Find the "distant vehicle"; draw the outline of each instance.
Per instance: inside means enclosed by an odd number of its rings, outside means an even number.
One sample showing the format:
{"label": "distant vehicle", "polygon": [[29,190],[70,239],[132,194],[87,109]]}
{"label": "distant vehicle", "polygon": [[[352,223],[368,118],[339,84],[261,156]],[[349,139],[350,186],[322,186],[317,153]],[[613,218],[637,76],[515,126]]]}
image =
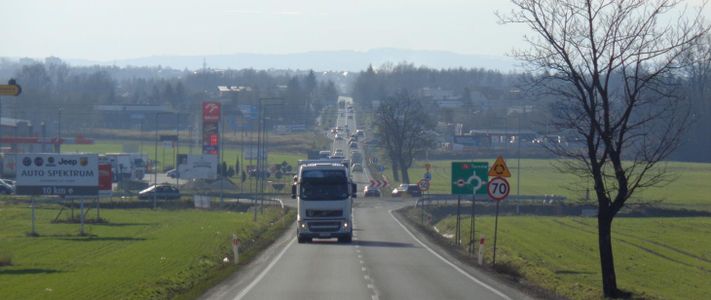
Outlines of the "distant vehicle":
{"label": "distant vehicle", "polygon": [[167,170],[166,174],[168,177],[173,178],[180,178],[179,173],[177,169],[172,169],[168,171]]}
{"label": "distant vehicle", "polygon": [[321,150],[323,151],[319,151],[318,158],[321,159],[327,159],[331,154],[331,152],[327,150]]}
{"label": "distant vehicle", "polygon": [[343,140],[343,138],[340,134],[336,134],[335,136],[335,140]]}
{"label": "distant vehicle", "polygon": [[364,193],[364,197],[380,197],[381,195],[381,193],[379,189],[375,187],[369,186],[365,186],[363,193]]}
{"label": "distant vehicle", "polygon": [[0,179],[0,182],[2,182],[7,184],[13,187],[15,187],[16,183],[16,181],[15,180],[7,179]]}
{"label": "distant vehicle", "polygon": [[265,170],[257,171],[256,168],[249,168],[247,173],[249,177],[269,178],[271,175],[271,173],[267,170]]}
{"label": "distant vehicle", "polygon": [[363,137],[364,135],[364,131],[360,129],[357,129],[355,134],[360,137]]}
{"label": "distant vehicle", "polygon": [[10,185],[10,184],[3,182],[5,181],[0,181],[0,193],[3,194],[11,194],[15,193],[15,189],[14,185]]}
{"label": "distant vehicle", "polygon": [[363,172],[363,168],[361,164],[357,163],[354,163],[352,167],[351,166],[351,171],[354,172]]}
{"label": "distant vehicle", "polygon": [[358,147],[357,142],[351,142],[350,144],[350,148],[353,149],[357,149]]}
{"label": "distant vehicle", "polygon": [[417,184],[401,184],[391,192],[391,196],[394,197],[410,196],[415,197],[419,197],[421,196],[421,192]]}
{"label": "distant vehicle", "polygon": [[341,153],[341,155],[332,155],[327,158],[330,160],[345,160],[345,155],[344,157]]}
{"label": "distant vehicle", "polygon": [[147,158],[144,154],[136,153],[107,153],[107,154],[99,156],[99,163],[110,163],[112,166],[112,178],[115,183],[123,180],[142,180],[147,172]]}
{"label": "distant vehicle", "polygon": [[334,151],[334,155],[338,156],[338,155],[342,156],[343,154],[344,153],[342,149],[337,149]]}
{"label": "distant vehicle", "polygon": [[142,200],[148,200],[153,199],[154,195],[158,199],[180,199],[180,194],[179,190],[175,187],[170,185],[153,185],[139,192],[138,198]]}

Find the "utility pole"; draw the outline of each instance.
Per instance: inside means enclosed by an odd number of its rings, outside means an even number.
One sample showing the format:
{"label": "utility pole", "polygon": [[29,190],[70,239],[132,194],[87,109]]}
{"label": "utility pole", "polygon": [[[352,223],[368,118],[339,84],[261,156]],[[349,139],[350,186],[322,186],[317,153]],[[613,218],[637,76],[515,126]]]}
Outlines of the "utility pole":
{"label": "utility pole", "polygon": [[158,165],[157,161],[158,155],[158,120],[159,112],[156,112],[155,117],[155,135],[154,158],[154,162],[153,167],[154,175],[154,179],[153,202],[153,209],[155,210],[157,207],[157,183]]}
{"label": "utility pole", "polygon": [[178,171],[178,161],[177,157],[179,154],[179,133],[180,133],[179,129],[179,125],[180,115],[178,111],[176,111],[176,138],[175,143],[174,162],[174,166],[176,174],[177,174],[176,179],[176,188],[178,188],[180,175]]}

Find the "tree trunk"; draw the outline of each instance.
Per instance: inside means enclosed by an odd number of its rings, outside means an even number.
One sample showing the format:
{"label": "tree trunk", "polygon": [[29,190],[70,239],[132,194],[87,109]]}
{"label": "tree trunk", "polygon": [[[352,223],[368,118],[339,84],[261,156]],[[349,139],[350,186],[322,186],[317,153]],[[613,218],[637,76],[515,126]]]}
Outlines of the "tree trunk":
{"label": "tree trunk", "polygon": [[396,181],[400,181],[399,178],[400,178],[399,174],[399,170],[398,165],[396,162],[392,162],[391,164],[393,176],[393,180]]}
{"label": "tree trunk", "polygon": [[405,165],[401,163],[400,166],[401,166],[402,182],[405,183],[409,184],[410,182],[408,170],[408,168],[402,166]]}
{"label": "tree trunk", "polygon": [[611,237],[611,220],[604,212],[599,212],[598,219],[598,228],[599,250],[602,276],[603,290],[605,298],[616,298],[620,296],[616,281],[616,277],[614,265]]}

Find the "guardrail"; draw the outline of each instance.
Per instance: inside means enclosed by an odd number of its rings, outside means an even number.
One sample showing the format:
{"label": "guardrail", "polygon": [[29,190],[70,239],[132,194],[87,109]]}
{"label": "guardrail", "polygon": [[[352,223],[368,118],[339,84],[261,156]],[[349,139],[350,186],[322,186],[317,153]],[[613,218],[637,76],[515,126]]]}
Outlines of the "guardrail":
{"label": "guardrail", "polygon": [[[509,195],[505,201],[510,202],[541,202],[545,204],[554,204],[563,202],[567,199],[565,196],[550,194],[545,195],[521,195],[518,197],[515,195]],[[458,197],[457,195],[445,194],[424,194],[416,201],[416,205],[422,202],[442,201],[444,202],[453,201],[457,201]],[[483,202],[494,201],[487,196],[481,195],[476,195],[476,202]],[[462,195],[462,201],[471,202],[471,195]]]}

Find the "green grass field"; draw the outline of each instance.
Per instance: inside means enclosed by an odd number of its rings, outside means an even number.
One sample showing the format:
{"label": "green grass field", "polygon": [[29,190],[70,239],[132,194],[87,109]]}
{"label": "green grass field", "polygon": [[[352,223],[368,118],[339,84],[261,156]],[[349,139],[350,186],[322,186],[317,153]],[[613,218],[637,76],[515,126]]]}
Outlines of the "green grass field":
{"label": "green grass field", "polygon": [[[252,222],[252,214],[226,211],[179,210],[111,209],[102,210],[102,217],[111,221],[106,224],[85,225],[89,236],[78,236],[79,224],[50,224],[57,212],[57,207],[48,204],[37,210],[37,229],[39,237],[28,237],[24,234],[30,231],[30,210],[25,206],[0,205],[0,257],[11,257],[12,266],[0,266],[0,299],[81,299],[172,298],[176,295],[185,293],[198,295],[208,282],[229,276],[237,267],[230,263],[225,265],[221,260],[231,252],[230,244],[232,233],[237,234],[246,245],[275,238],[281,231],[280,222],[272,223],[280,214],[280,210],[275,208],[265,209],[264,215],[260,216],[257,223]],[[254,246],[245,246],[243,262],[256,251]]]}
{"label": "green grass field", "polygon": [[[711,164],[705,163],[691,163],[669,162],[666,169],[677,179],[665,186],[652,188],[642,191],[634,196],[629,203],[642,201],[647,202],[659,202],[664,205],[669,206],[697,209],[711,210],[711,168]],[[521,171],[520,194],[525,195],[537,195],[552,194],[565,196],[570,200],[580,200],[584,198],[586,188],[591,187],[591,183],[583,182],[574,175],[561,173],[553,167],[554,160],[536,159],[521,159]],[[451,179],[450,160],[431,161],[433,179],[431,183],[431,193],[450,193]],[[516,159],[508,159],[507,164],[513,174],[509,181],[512,188],[511,193],[516,195],[517,177]],[[425,174],[424,162],[416,162],[409,173],[414,182]],[[488,161],[491,166],[495,159],[482,159],[476,161]],[[386,169],[386,175],[391,178],[391,171]],[[591,192],[591,198],[595,196]]]}
{"label": "green grass field", "polygon": [[[636,296],[655,299],[707,299],[711,292],[711,274],[711,218],[617,218],[613,225],[613,244],[619,288],[633,292]],[[518,269],[523,278],[564,296],[574,299],[600,299],[602,294],[597,239],[596,219],[577,217],[516,217],[500,217],[497,247],[497,264],[505,264]],[[486,259],[491,264],[493,241],[493,216],[476,218],[477,237],[483,233],[487,238]],[[435,225],[443,233],[454,234],[456,217],[448,217]],[[468,243],[469,229],[469,218],[463,218],[462,224],[464,244]],[[419,221],[419,210],[412,210],[410,217]]]}

